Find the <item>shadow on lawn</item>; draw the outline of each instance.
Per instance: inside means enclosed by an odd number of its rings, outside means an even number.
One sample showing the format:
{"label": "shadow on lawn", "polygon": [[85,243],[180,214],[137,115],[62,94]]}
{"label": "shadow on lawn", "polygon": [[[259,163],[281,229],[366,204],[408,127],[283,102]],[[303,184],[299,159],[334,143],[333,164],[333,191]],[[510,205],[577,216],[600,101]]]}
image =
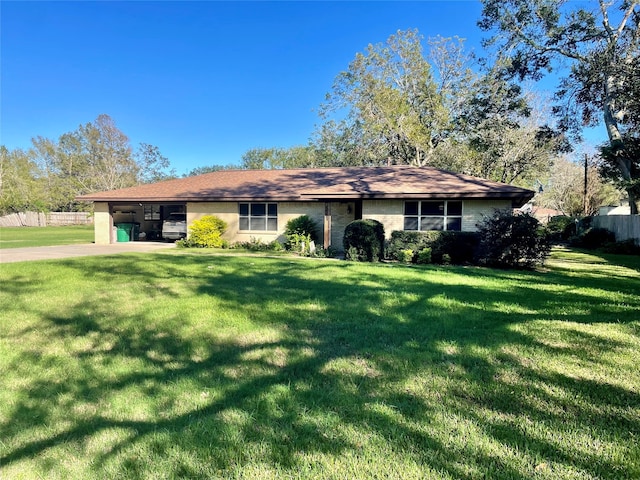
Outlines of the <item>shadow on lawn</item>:
{"label": "shadow on lawn", "polygon": [[[640,429],[637,415],[620,415],[640,405],[640,394],[615,386],[539,368],[533,355],[537,352],[598,364],[601,353],[629,347],[582,331],[570,331],[573,340],[560,346],[544,343],[539,335],[527,335],[511,327],[531,320],[558,319],[580,323],[637,321],[633,313],[640,310],[639,281],[606,281],[598,288],[620,292],[621,300],[613,302],[587,290],[594,282],[551,272],[546,274],[454,268],[448,271],[449,283],[442,283],[437,274],[443,270],[280,260],[180,255],[154,257],[158,263],[113,259],[66,261],[61,264],[111,288],[126,288],[126,281],[144,288],[146,297],[165,301],[185,287],[199,298],[215,299],[217,309],[209,312],[214,327],[221,312],[240,310],[255,329],[223,337],[201,325],[185,331],[194,312],[175,313],[172,318],[155,319],[149,311],[138,311],[125,318],[115,318],[102,298],[90,297],[67,316],[45,315],[46,336],[56,343],[74,337],[86,340],[86,347],[69,353],[73,367],[58,381],[32,374],[52,368],[61,358],[26,349],[16,364],[7,366],[35,379],[23,387],[1,431],[4,443],[12,446],[0,456],[0,466],[38,456],[62,444],[85,445],[98,434],[115,430],[123,434],[94,458],[91,468],[98,473],[109,466],[122,476],[140,479],[159,472],[151,464],[160,463],[167,477],[206,478],[228,474],[261,460],[274,469],[298,469],[317,453],[338,458],[348,452],[366,457],[373,436],[383,445],[370,455],[395,453],[387,462],[409,462],[455,478],[529,479],[538,464],[553,464],[602,478],[630,478],[638,471],[596,450],[570,450],[552,435],[573,429],[594,441],[602,437],[625,446]],[[109,405],[105,398],[128,398],[133,402],[145,402],[141,413]],[[31,285],[21,282],[9,284],[17,300]],[[495,446],[479,446],[474,434]],[[43,435],[42,426],[62,424]],[[472,435],[469,444],[460,441],[459,435]],[[514,306],[514,311],[504,312],[505,301]],[[388,468],[386,460],[371,459]]]}

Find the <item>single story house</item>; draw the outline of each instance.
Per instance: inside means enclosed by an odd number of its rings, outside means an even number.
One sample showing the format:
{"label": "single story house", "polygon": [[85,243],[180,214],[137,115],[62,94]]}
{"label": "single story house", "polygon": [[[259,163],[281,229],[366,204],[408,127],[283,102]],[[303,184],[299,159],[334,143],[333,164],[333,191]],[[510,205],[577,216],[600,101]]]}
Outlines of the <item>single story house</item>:
{"label": "single story house", "polygon": [[385,167],[361,167],[267,170],[225,170],[184,178],[79,196],[78,200],[94,202],[95,243],[105,244],[117,241],[114,225],[120,222],[135,222],[146,239],[158,238],[163,220],[173,212],[186,213],[188,225],[205,215],[216,215],[229,225],[224,235],[229,242],[248,241],[255,238],[267,243],[277,239],[282,240],[286,224],[290,219],[306,214],[315,220],[322,233],[322,245],[341,249],[344,230],[347,224],[356,219],[376,219],[383,224],[387,235],[396,230],[442,230],[475,231],[477,222],[497,209],[521,207],[534,196],[533,191],[509,185],[427,167],[389,166]]}

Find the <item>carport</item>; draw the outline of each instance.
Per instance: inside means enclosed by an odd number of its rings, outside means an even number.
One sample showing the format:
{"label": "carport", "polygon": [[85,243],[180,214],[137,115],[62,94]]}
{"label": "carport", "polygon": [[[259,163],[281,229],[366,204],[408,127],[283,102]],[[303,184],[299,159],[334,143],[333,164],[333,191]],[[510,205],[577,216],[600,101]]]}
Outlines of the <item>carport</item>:
{"label": "carport", "polygon": [[[105,205],[108,211],[109,225],[107,230],[110,234],[109,244],[127,241],[162,241],[162,222],[172,213],[186,213],[186,203],[175,202],[169,203],[147,203],[141,202],[135,203],[111,202]],[[96,203],[96,213],[100,207],[104,208],[105,204],[100,205]],[[107,243],[100,242],[96,238],[96,243]]]}

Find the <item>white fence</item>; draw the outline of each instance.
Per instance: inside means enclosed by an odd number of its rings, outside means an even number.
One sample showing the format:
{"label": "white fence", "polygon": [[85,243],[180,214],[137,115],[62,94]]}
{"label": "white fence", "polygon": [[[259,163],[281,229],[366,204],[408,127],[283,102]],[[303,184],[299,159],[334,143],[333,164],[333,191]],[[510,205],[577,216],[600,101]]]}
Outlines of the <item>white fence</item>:
{"label": "white fence", "polygon": [[5,227],[13,227],[26,226],[30,227],[43,226],[80,225],[93,224],[93,216],[87,212],[52,212],[48,213],[36,212],[23,212],[19,213],[15,213],[0,217],[0,226]]}
{"label": "white fence", "polygon": [[605,228],[615,233],[617,242],[629,239],[633,239],[636,244],[640,245],[640,215],[599,215],[592,218],[592,226],[594,227]]}

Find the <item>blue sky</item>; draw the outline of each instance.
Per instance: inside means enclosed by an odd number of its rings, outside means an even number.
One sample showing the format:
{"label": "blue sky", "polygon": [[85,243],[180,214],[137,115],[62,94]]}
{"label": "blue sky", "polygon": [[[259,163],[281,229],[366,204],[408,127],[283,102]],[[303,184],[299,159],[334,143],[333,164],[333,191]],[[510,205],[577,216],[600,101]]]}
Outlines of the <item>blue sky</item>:
{"label": "blue sky", "polygon": [[363,51],[369,43],[383,42],[399,29],[417,28],[424,37],[457,35],[468,39],[468,47],[478,49],[482,34],[476,25],[481,9],[479,1],[373,2],[150,2],[1,2],[1,143],[10,148],[29,148],[31,138],[38,135],[55,139],[106,112],[135,145],[143,141],[158,147],[180,174],[199,166],[239,163],[243,152],[256,147],[287,147],[306,144],[318,121],[317,110],[337,74],[348,67],[356,52]]}

